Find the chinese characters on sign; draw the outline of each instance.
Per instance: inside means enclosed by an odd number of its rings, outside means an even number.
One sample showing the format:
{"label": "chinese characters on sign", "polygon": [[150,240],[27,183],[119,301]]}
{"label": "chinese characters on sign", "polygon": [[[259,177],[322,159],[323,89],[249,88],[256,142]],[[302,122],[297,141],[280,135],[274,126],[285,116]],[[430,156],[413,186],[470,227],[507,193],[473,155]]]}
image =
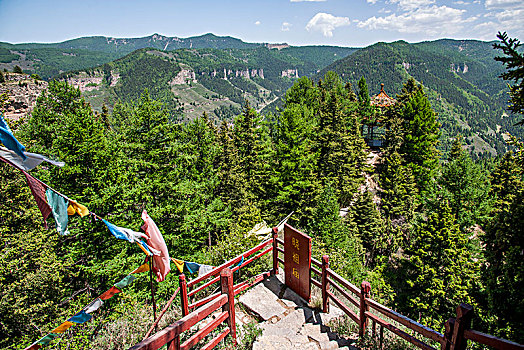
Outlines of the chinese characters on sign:
{"label": "chinese characters on sign", "polygon": [[285,284],[299,295],[308,301],[310,298],[310,275],[311,253],[311,241],[310,237],[286,224],[284,228],[284,258]]}

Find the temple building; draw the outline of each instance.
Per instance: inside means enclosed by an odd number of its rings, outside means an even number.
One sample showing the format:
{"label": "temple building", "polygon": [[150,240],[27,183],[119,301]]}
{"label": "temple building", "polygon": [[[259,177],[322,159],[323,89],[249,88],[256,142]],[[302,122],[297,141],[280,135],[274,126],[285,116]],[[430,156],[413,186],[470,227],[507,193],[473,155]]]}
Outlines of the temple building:
{"label": "temple building", "polygon": [[373,117],[363,121],[362,134],[367,145],[372,148],[377,148],[382,146],[383,142],[384,130],[381,124],[384,119],[386,111],[397,103],[395,99],[389,96],[384,90],[384,84],[381,84],[381,89],[379,93],[371,98],[370,104],[375,107],[375,112]]}

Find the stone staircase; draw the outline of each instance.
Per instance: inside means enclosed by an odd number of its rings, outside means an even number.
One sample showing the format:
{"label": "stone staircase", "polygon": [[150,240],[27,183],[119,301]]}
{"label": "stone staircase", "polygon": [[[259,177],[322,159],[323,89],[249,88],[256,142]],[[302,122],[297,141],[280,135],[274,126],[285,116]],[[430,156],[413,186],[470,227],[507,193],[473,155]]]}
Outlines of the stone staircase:
{"label": "stone staircase", "polygon": [[247,313],[240,312],[236,313],[237,323],[246,323],[254,318],[260,322],[258,325],[262,332],[253,345],[253,350],[273,350],[299,349],[303,350],[354,349],[359,349],[351,344],[356,343],[356,338],[344,338],[331,331],[327,324],[331,321],[344,316],[343,311],[330,305],[330,313],[324,314],[310,307],[307,302],[291,290],[283,283],[284,277],[282,269],[279,275],[270,277],[249,290],[239,298],[239,304]]}

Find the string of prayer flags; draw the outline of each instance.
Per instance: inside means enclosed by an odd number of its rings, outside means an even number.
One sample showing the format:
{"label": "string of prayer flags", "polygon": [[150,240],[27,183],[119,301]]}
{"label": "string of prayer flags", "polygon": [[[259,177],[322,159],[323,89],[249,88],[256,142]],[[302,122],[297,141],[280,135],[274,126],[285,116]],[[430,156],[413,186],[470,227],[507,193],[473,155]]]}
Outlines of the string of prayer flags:
{"label": "string of prayer flags", "polygon": [[[215,268],[214,266],[207,265],[203,264],[199,264],[194,262],[190,262],[184,261],[179,259],[171,258],[171,260],[175,265],[179,272],[182,273],[184,272],[184,268],[191,274],[198,272],[198,277],[204,276]],[[243,260],[244,259],[239,263],[242,264]]]}
{"label": "string of prayer flags", "polygon": [[62,167],[66,164],[63,162],[55,161],[48,158],[42,155],[34,153],[24,152],[26,156],[25,160],[20,157],[16,152],[10,150],[4,147],[0,147],[0,157],[8,160],[21,170],[29,171],[33,169],[39,165],[44,161],[52,164],[56,166]]}
{"label": "string of prayer flags", "polygon": [[142,219],[144,220],[144,224],[142,227],[148,237],[147,244],[152,248],[159,251],[159,254],[153,256],[153,271],[157,277],[157,282],[162,282],[170,271],[170,259],[168,250],[163,237],[159,230],[157,226],[145,210],[142,213]]}
{"label": "string of prayer flags", "polygon": [[117,226],[111,223],[104,219],[101,220],[105,223],[112,235],[119,239],[125,240],[129,242],[137,243],[141,248],[148,256],[153,255],[159,255],[161,252],[147,245],[141,238],[148,239],[148,236],[142,233],[134,231],[130,229]]}
{"label": "string of prayer flags", "polygon": [[36,350],[48,344],[75,324],[81,324],[91,320],[93,316],[91,314],[99,309],[103,305],[103,301],[109,299],[122,291],[122,289],[126,287],[133,282],[137,278],[133,274],[149,271],[149,264],[146,258],[146,262],[125,277],[85,307],[79,312],[60,325],[48,334],[35,342],[24,350]]}
{"label": "string of prayer flags", "polygon": [[26,149],[14,136],[11,130],[8,125],[4,119],[2,114],[0,114],[0,142],[6,147],[24,160],[27,158],[24,153]]}

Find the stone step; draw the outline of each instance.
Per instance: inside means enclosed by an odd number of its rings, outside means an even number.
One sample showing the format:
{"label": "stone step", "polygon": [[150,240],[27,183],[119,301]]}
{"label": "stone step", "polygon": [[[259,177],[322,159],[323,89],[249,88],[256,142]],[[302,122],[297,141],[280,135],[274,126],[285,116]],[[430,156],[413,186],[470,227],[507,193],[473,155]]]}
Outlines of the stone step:
{"label": "stone step", "polygon": [[260,321],[259,327],[263,332],[253,344],[253,350],[270,350],[274,349],[285,350],[289,349],[312,350],[347,349],[358,350],[352,345],[355,341],[342,338],[332,332],[327,325],[330,321],[343,316],[343,311],[331,305],[329,314],[324,314],[308,306],[308,302],[300,297],[283,283],[285,279],[282,273],[276,276],[272,276],[249,290],[239,298],[239,303],[253,316]]}

